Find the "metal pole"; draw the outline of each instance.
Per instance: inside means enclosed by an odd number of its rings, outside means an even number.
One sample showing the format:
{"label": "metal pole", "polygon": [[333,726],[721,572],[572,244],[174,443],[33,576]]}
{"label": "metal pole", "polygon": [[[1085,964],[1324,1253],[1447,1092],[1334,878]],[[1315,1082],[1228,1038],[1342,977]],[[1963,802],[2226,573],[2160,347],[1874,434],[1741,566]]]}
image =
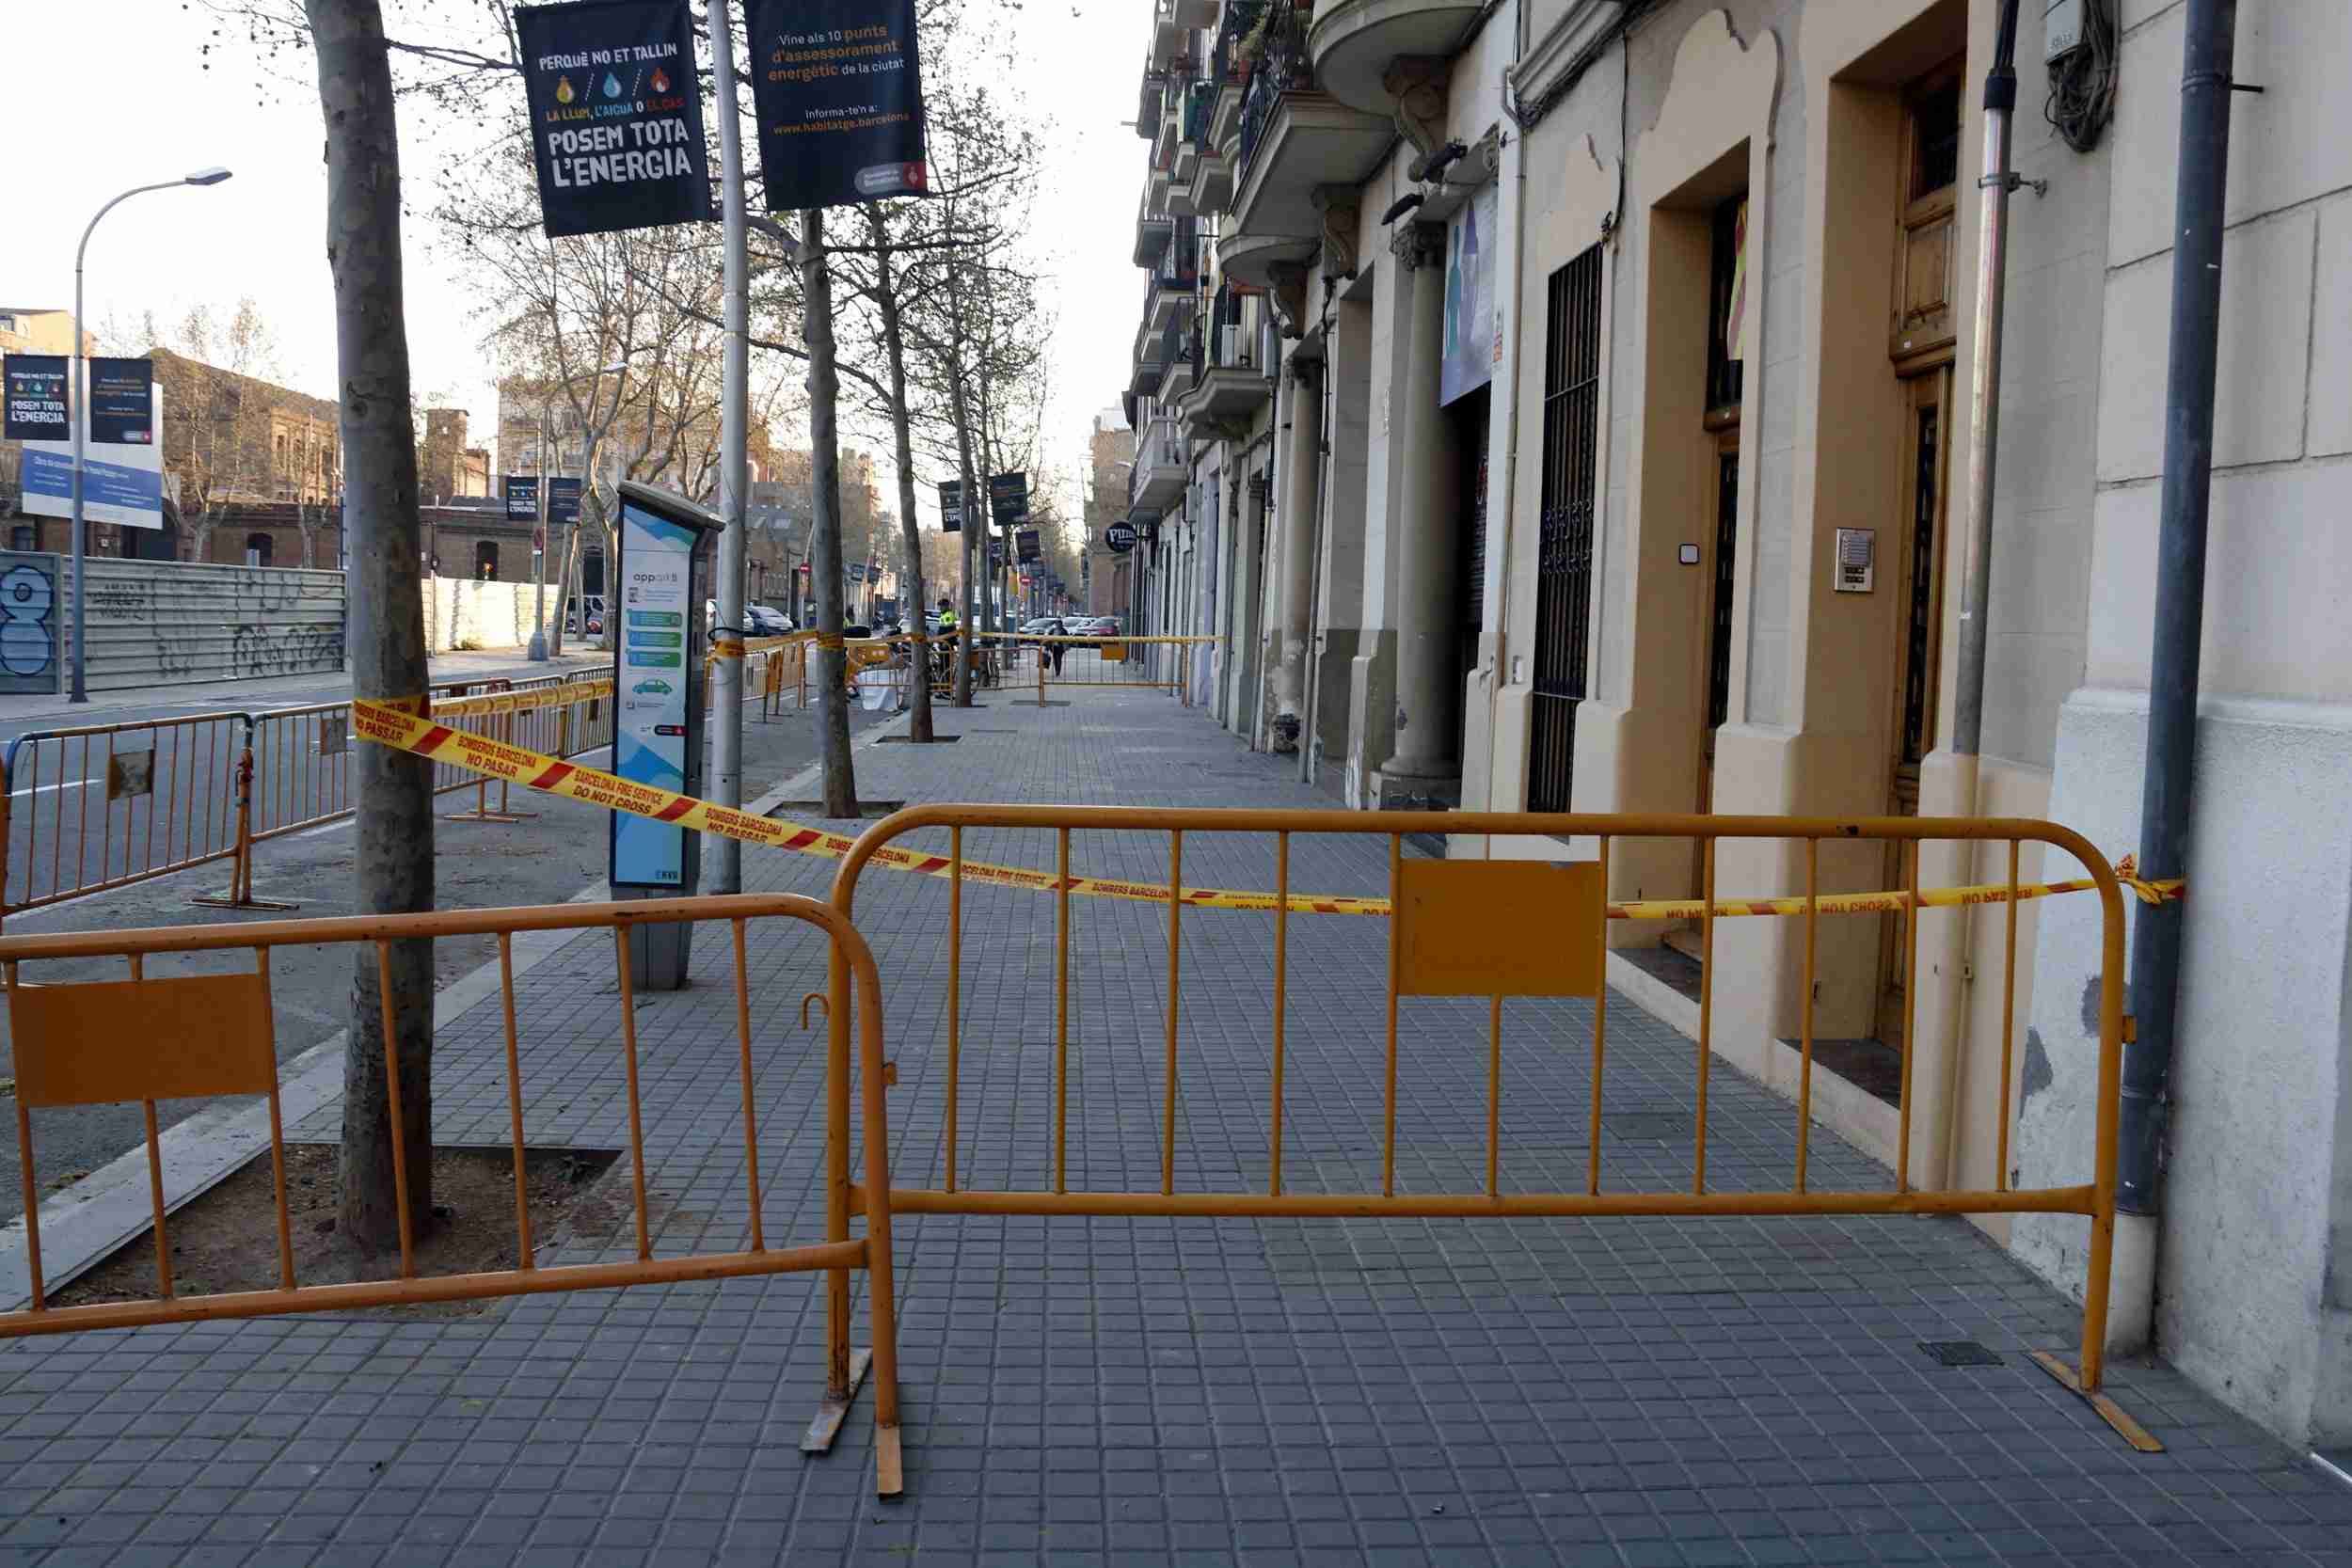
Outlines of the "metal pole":
{"label": "metal pole", "polygon": [[534,578],[534,624],[526,653],[527,660],[536,662],[548,661],[548,654],[545,632],[545,562],[547,539],[551,513],[551,408],[553,398],[567,383],[564,383],[543,394],[537,474],[533,547]]}
{"label": "metal pole", "polygon": [[[2209,513],[2236,0],[2189,0],[2185,26],[2169,336],[2169,360],[2147,741],[2139,847],[2140,876],[2153,880],[2183,878],[2193,818],[2193,772]],[[2166,1087],[2176,1045],[2177,1000],[2185,904],[2175,901],[2137,907],[2130,959],[2130,995],[2138,1033],[2124,1061],[2117,1207],[2127,1214],[2153,1215],[2160,1211],[2159,1161],[2169,1112]]]}
{"label": "metal pole", "polygon": [[[718,583],[712,689],[717,726],[712,744],[712,799],[722,806],[739,807],[742,796],[742,711],[741,697],[748,478],[748,291],[747,230],[736,67],[728,0],[708,0],[707,18],[712,44],[722,156],[724,347],[719,510],[725,525],[717,548]],[[740,890],[740,844],[730,838],[708,834],[706,839],[706,889],[712,894],[734,894]]]}
{"label": "metal pole", "polygon": [[[1972,352],[1968,534],[1963,557],[1955,720],[1951,750],[1972,759],[1979,752],[1987,648],[1989,578],[1998,435],[1999,390],[2005,305],[2005,271],[2010,198],[2019,181],[2010,167],[2010,122],[2018,88],[2013,62],[2018,0],[2007,0],[1999,16],[1994,61],[1984,87],[1983,169],[1979,180],[1980,215]],[[1961,806],[1963,816],[1974,811],[1973,785],[1970,799]]]}
{"label": "metal pole", "polygon": [[85,704],[88,701],[86,680],[87,620],[84,475],[87,402],[87,357],[82,326],[84,309],[84,262],[87,241],[99,219],[94,217],[84,234],[76,254],[72,342],[74,383],[70,419],[73,442],[71,483],[71,538],[72,595],[72,658],[70,703]]}

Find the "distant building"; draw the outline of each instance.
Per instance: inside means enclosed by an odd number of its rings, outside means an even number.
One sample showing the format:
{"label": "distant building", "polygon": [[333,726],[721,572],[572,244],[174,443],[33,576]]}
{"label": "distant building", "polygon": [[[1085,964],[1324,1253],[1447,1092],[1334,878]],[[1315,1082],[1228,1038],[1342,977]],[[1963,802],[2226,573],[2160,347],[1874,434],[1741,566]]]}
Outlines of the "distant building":
{"label": "distant building", "polygon": [[419,451],[419,483],[425,504],[460,499],[492,497],[490,455],[485,449],[467,445],[469,417],[466,409],[445,407],[426,409],[426,434]]}
{"label": "distant building", "polygon": [[1086,532],[1086,608],[1089,614],[1133,616],[1134,575],[1129,555],[1111,551],[1104,540],[1110,524],[1125,521],[1129,514],[1128,477],[1136,453],[1136,436],[1120,407],[1110,407],[1095,415],[1089,444],[1089,463],[1084,514]]}

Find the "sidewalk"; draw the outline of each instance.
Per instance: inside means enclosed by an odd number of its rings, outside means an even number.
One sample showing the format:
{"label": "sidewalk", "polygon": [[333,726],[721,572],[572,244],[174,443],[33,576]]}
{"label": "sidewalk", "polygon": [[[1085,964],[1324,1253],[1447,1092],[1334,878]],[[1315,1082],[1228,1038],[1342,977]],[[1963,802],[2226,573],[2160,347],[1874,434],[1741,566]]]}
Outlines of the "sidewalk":
{"label": "sidewalk", "polygon": [[[2169,1449],[2140,1456],[2024,1358],[2074,1342],[2077,1313],[1956,1219],[1503,1222],[993,1220],[932,1215],[898,1222],[907,1497],[873,1500],[870,1391],[828,1458],[796,1450],[823,1380],[821,1286],[807,1276],[516,1300],[466,1319],[416,1322],[320,1317],[8,1342],[0,1357],[0,1563],[2352,1563],[2352,1493],[2159,1367],[2115,1367],[2109,1387]],[[939,715],[955,746],[859,750],[866,798],[1320,807],[1328,803],[1164,695],[1081,693],[1043,710],[993,692],[980,711]],[[967,886],[961,1140],[967,1184],[1003,1188],[1051,1182],[1054,898]],[[1167,917],[1151,904],[1073,902],[1070,1187],[1157,1186]],[[649,1185],[663,1254],[746,1243],[730,952],[705,932],[690,990],[639,998]],[[1283,1175],[1289,1191],[1359,1191],[1378,1181],[1385,924],[1336,917],[1294,920]],[[1269,917],[1204,911],[1185,915],[1178,1190],[1265,1181]],[[771,1245],[821,1238],[822,1045],[793,1015],[824,976],[820,945],[785,927],[753,933],[762,1179]],[[530,1142],[626,1148],[609,938],[568,942],[517,979]],[[900,1181],[941,1182],[946,888],[880,870],[862,882],[857,921],[878,951],[898,1084],[889,1104]],[[1405,1031],[1399,1186],[1465,1190],[1484,1179],[1485,1007],[1417,1003]],[[1588,1053],[1586,1004],[1514,1004],[1506,1027],[1505,1182],[1581,1184]],[[1686,1180],[1692,1112],[1690,1044],[1613,993],[1603,1180],[1621,1186]],[[440,1141],[504,1145],[503,1028],[495,992],[438,1030],[434,1109]],[[1710,1185],[1779,1186],[1794,1151],[1792,1109],[1718,1064],[1712,1077]],[[1295,890],[1378,892],[1385,845],[1297,839]],[[1271,843],[1205,836],[1184,846],[1187,882],[1270,886]],[[1074,870],[1164,877],[1164,843],[1075,835]],[[746,850],[748,888],[821,894],[834,863]],[[1052,834],[970,832],[970,858],[1051,866]],[[1817,1129],[1816,1183],[1883,1186],[1886,1173]],[[1978,1340],[1999,1364],[1945,1368],[1919,1342]],[[331,1103],[289,1136],[334,1137]]]}

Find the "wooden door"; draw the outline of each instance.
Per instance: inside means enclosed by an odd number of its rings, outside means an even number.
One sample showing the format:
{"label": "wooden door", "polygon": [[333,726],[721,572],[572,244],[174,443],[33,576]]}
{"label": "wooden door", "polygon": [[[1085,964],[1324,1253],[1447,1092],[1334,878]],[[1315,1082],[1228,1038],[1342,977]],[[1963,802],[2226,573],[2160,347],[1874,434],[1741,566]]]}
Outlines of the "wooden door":
{"label": "wooden door", "polygon": [[[1896,593],[1897,636],[1887,812],[1895,816],[1917,816],[1921,761],[1932,745],[1938,694],[1943,549],[1947,517],[1946,503],[1951,372],[1947,366],[1906,380],[1903,514],[1882,564],[1882,581]],[[1908,977],[1903,917],[1883,916],[1876,1038],[1898,1048],[1904,1043]],[[1903,887],[1907,870],[1900,846],[1889,845],[1883,886]]]}

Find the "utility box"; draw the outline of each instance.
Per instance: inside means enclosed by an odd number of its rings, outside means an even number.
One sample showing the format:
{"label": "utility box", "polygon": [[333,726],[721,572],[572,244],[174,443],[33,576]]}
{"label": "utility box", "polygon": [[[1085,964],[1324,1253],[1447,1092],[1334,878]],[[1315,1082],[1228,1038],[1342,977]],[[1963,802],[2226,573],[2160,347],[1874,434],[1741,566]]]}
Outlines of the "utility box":
{"label": "utility box", "polygon": [[2056,63],[2084,43],[2084,7],[2087,0],[2044,0],[2044,63]]}
{"label": "utility box", "polygon": [[[705,692],[698,609],[707,595],[702,541],[723,528],[721,518],[673,492],[625,481],[619,486],[619,552],[612,601],[615,717],[612,771],[633,784],[698,798],[703,786]],[[692,896],[699,885],[700,834],[671,824],[616,810],[609,821],[609,878],[615,899]],[[672,991],[684,986],[692,927],[682,923],[631,927],[627,935],[636,987]]]}

